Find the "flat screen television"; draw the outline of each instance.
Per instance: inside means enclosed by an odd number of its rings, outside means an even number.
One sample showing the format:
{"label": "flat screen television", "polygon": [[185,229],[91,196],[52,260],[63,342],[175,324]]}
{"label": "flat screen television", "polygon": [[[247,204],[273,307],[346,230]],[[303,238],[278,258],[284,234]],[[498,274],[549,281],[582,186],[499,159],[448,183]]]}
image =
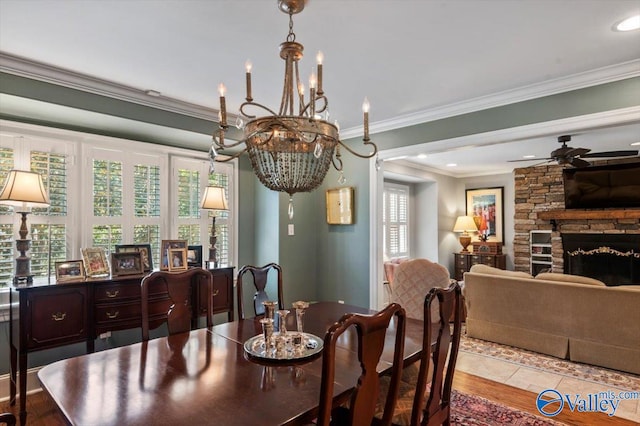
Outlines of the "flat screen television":
{"label": "flat screen television", "polygon": [[565,208],[570,209],[599,208],[627,208],[640,207],[640,162],[613,165],[597,166],[582,168],[564,168],[563,173]]}

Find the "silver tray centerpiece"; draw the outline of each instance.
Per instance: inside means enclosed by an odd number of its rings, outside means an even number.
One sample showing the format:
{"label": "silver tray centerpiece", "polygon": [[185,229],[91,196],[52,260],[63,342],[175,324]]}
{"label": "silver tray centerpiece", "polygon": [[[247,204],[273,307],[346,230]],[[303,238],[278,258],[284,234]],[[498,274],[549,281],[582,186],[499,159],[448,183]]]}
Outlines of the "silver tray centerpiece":
{"label": "silver tray centerpiece", "polygon": [[264,334],[257,335],[247,340],[244,344],[244,350],[249,359],[255,359],[259,361],[266,361],[278,363],[283,363],[307,360],[321,354],[323,347],[323,340],[317,336],[307,333],[288,332],[283,335],[278,332],[273,332],[269,344],[265,344],[265,338]]}

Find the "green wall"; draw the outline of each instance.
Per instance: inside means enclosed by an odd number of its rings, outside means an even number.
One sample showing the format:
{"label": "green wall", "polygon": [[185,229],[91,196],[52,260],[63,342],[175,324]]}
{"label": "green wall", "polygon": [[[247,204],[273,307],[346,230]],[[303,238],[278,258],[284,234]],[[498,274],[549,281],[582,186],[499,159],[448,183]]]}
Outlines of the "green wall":
{"label": "green wall", "polygon": [[[343,156],[347,185],[355,188],[355,223],[351,225],[326,225],[324,192],[327,188],[336,187],[337,173],[331,171],[320,189],[310,194],[295,195],[295,237],[287,236],[287,196],[272,193],[263,188],[252,174],[247,159],[241,159],[239,164],[239,264],[263,264],[274,260],[284,266],[285,296],[288,303],[296,299],[340,300],[362,306],[369,306],[369,278],[370,265],[369,208],[370,190],[368,162],[345,152]],[[417,144],[628,107],[640,105],[640,77],[615,82],[447,118],[405,128],[374,134],[372,138],[381,150]],[[209,135],[216,125],[213,121],[198,119],[44,83],[0,73],[0,93],[68,106]],[[0,103],[0,118],[22,121],[68,129],[185,147],[180,140],[155,140],[139,133],[126,134],[96,129],[81,128],[68,123],[55,123],[39,121],[27,113],[19,117],[5,113]],[[362,152],[361,141],[355,138],[346,142]],[[0,333],[0,347],[5,347],[5,337]],[[191,146],[192,149],[209,149],[201,146]]]}

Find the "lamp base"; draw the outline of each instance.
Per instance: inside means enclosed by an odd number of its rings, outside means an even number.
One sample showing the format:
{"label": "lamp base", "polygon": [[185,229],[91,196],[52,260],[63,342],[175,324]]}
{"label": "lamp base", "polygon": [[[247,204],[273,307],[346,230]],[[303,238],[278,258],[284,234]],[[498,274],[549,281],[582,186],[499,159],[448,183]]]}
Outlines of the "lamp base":
{"label": "lamp base", "polygon": [[33,275],[30,270],[30,257],[28,257],[26,253],[29,249],[31,244],[31,240],[27,239],[16,239],[16,247],[20,254],[15,260],[15,266],[14,284],[31,284],[33,281]]}
{"label": "lamp base", "polygon": [[462,246],[461,254],[462,253],[467,253],[470,251],[466,248],[471,244],[471,236],[468,234],[463,234],[459,237],[459,241]]}

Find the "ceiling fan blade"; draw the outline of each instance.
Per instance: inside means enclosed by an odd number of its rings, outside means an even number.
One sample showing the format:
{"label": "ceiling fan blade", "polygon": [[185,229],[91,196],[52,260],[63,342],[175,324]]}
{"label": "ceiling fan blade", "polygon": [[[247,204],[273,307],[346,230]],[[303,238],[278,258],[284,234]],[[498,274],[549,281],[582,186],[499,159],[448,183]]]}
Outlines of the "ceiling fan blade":
{"label": "ceiling fan blade", "polygon": [[582,157],[586,155],[587,153],[591,151],[590,149],[582,148],[572,148],[566,152],[565,155],[567,157]]}
{"label": "ceiling fan blade", "polygon": [[580,155],[581,158],[599,158],[620,157],[637,156],[639,152],[638,150],[621,150],[619,151],[598,152]]}
{"label": "ceiling fan blade", "polygon": [[590,166],[590,163],[586,161],[579,158],[573,158],[568,162],[575,167],[579,168],[586,167]]}
{"label": "ceiling fan blade", "polygon": [[509,162],[525,162],[530,161],[553,160],[552,158],[531,158],[529,159],[510,160],[506,161]]}

